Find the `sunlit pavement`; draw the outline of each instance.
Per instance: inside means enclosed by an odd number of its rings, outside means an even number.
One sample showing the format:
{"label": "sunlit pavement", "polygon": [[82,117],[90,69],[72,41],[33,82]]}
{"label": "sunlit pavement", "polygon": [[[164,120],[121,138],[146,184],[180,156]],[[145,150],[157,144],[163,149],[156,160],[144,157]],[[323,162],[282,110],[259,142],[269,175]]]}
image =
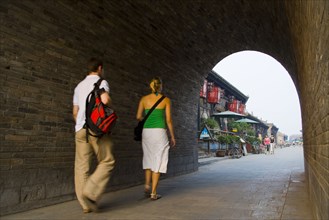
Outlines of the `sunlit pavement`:
{"label": "sunlit pavement", "polygon": [[45,219],[49,220],[56,219],[288,219],[314,219],[310,206],[304,175],[303,152],[302,147],[289,147],[281,149],[276,149],[274,155],[250,154],[239,159],[228,159],[218,158],[217,162],[206,163],[200,167],[198,172],[177,177],[161,180],[158,191],[164,197],[156,201],[151,201],[143,197],[143,185],[105,194],[100,203],[100,213],[83,214],[76,200],[22,213],[1,217],[2,220],[9,219]]}

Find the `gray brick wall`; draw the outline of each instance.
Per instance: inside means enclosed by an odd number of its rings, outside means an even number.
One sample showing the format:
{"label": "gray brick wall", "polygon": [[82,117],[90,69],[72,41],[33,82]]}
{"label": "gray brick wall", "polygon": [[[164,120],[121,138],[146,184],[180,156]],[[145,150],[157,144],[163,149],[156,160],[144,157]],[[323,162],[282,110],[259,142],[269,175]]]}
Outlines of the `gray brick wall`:
{"label": "gray brick wall", "polygon": [[[131,24],[131,18],[127,19],[123,7],[128,6],[132,12],[134,6],[127,2],[115,1],[103,4],[99,1],[17,1],[1,0],[0,9],[1,33],[1,87],[0,158],[1,179],[0,184],[1,215],[65,201],[75,198],[73,178],[74,152],[74,123],[72,119],[72,102],[73,90],[77,83],[86,76],[86,61],[92,56],[104,58],[107,77],[110,84],[113,101],[120,118],[114,134],[115,153],[117,164],[108,190],[112,190],[143,183],[142,156],[141,144],[133,141],[133,128],[137,123],[135,116],[139,98],[148,93],[148,82],[155,74],[163,77],[165,84],[165,92],[173,101],[173,114],[178,142],[178,148],[170,154],[169,170],[166,177],[197,171],[196,142],[196,104],[201,76],[195,74],[191,80],[184,72],[179,73],[174,63],[169,68],[161,61],[167,55],[151,60],[160,51],[166,51],[166,47],[150,53],[160,43],[148,36],[136,40],[136,34],[141,35],[143,31]],[[181,95],[185,97],[184,103],[180,103],[175,95],[179,79],[185,79],[187,82],[180,83]],[[187,121],[183,123],[178,122],[179,117]],[[190,93],[195,94],[193,99],[189,99]],[[191,114],[184,118],[186,112]]]}
{"label": "gray brick wall", "polygon": [[141,163],[142,153],[140,144],[133,141],[132,131],[136,124],[135,115],[139,98],[148,92],[148,81],[155,75],[163,77],[165,94],[172,98],[174,123],[177,139],[177,149],[171,150],[167,177],[197,171],[197,107],[199,90],[206,75],[220,60],[233,53],[244,50],[255,50],[269,54],[280,62],[287,69],[295,83],[301,99],[305,148],[305,161],[313,203],[319,217],[326,216],[325,209],[328,205],[328,104],[325,100],[328,94],[328,53],[325,49],[328,40],[328,2],[322,1],[235,1],[195,0],[192,4],[182,1],[100,1],[0,0],[0,78],[0,142],[0,210],[2,215],[74,199],[73,169],[74,161],[74,125],[71,114],[73,90],[77,83],[84,78],[86,60],[92,56],[103,58],[114,104],[120,118],[114,133],[115,153],[117,164],[108,190],[114,190],[144,182]]}
{"label": "gray brick wall", "polygon": [[306,1],[301,4],[292,5],[288,4],[287,11],[290,18],[290,24],[292,35],[292,40],[295,45],[296,55],[296,59],[298,63],[298,83],[303,122],[304,151],[305,163],[305,168],[308,179],[310,196],[315,213],[318,219],[329,219],[329,101],[329,71],[328,67],[329,53],[328,49],[329,29],[329,1]]}

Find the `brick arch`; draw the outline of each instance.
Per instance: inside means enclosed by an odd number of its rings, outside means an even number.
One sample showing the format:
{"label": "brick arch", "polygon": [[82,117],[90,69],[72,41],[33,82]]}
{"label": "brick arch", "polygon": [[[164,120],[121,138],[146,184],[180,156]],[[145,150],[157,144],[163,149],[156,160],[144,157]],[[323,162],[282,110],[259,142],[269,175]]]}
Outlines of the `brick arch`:
{"label": "brick arch", "polygon": [[328,1],[208,1],[196,0],[192,4],[179,1],[41,1],[36,4],[31,1],[17,1],[1,0],[1,62],[2,85],[1,97],[3,101],[0,110],[3,117],[1,124],[1,172],[1,197],[5,202],[1,209],[1,214],[11,213],[74,198],[73,177],[74,144],[73,139],[73,123],[71,115],[72,89],[84,77],[86,60],[91,56],[98,56],[104,59],[114,103],[120,118],[115,135],[117,167],[111,183],[113,189],[141,183],[143,174],[141,168],[141,146],[132,140],[132,130],[135,125],[135,114],[139,97],[148,92],[148,80],[156,74],[163,78],[166,94],[172,98],[174,123],[178,140],[178,149],[170,154],[169,172],[167,176],[179,175],[197,170],[196,131],[197,98],[202,79],[217,62],[236,51],[252,49],[266,53],[278,60],[289,72],[300,96],[305,144],[305,165],[307,176],[310,181],[310,195],[319,218],[327,218],[326,209],[328,205],[328,182],[325,177],[328,170],[325,165],[328,161],[328,104],[326,100],[328,88],[328,54],[327,50],[328,32]]}

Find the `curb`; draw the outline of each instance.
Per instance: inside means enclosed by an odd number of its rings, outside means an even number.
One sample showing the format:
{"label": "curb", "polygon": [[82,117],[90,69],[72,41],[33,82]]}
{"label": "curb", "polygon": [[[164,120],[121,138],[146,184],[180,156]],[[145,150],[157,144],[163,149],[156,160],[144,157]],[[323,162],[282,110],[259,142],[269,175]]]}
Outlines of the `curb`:
{"label": "curb", "polygon": [[226,157],[217,157],[213,159],[205,160],[207,161],[202,161],[202,158],[201,160],[199,159],[198,163],[199,167],[202,166],[211,164],[217,162],[228,159],[230,157],[224,156]]}

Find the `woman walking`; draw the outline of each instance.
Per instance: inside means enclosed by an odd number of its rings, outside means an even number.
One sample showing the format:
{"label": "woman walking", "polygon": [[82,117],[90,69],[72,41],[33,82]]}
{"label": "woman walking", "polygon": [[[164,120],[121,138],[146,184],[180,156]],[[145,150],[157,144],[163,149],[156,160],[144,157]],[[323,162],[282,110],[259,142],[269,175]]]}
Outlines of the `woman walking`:
{"label": "woman walking", "polygon": [[[165,97],[157,106],[149,116],[144,124],[142,136],[143,158],[143,168],[145,171],[145,195],[151,198],[152,201],[161,198],[161,195],[157,194],[157,189],[160,173],[167,173],[168,153],[170,146],[174,147],[176,143],[173,128],[171,113],[171,103],[169,98]],[[139,104],[136,117],[140,122],[143,118],[152,107],[162,96],[162,80],[158,77],[156,77],[151,80],[150,86],[152,93],[142,97]],[[167,127],[170,134],[170,141],[169,143],[167,132]]]}
{"label": "woman walking", "polygon": [[264,139],[264,144],[266,147],[266,154],[270,154],[270,138],[266,135]]}

